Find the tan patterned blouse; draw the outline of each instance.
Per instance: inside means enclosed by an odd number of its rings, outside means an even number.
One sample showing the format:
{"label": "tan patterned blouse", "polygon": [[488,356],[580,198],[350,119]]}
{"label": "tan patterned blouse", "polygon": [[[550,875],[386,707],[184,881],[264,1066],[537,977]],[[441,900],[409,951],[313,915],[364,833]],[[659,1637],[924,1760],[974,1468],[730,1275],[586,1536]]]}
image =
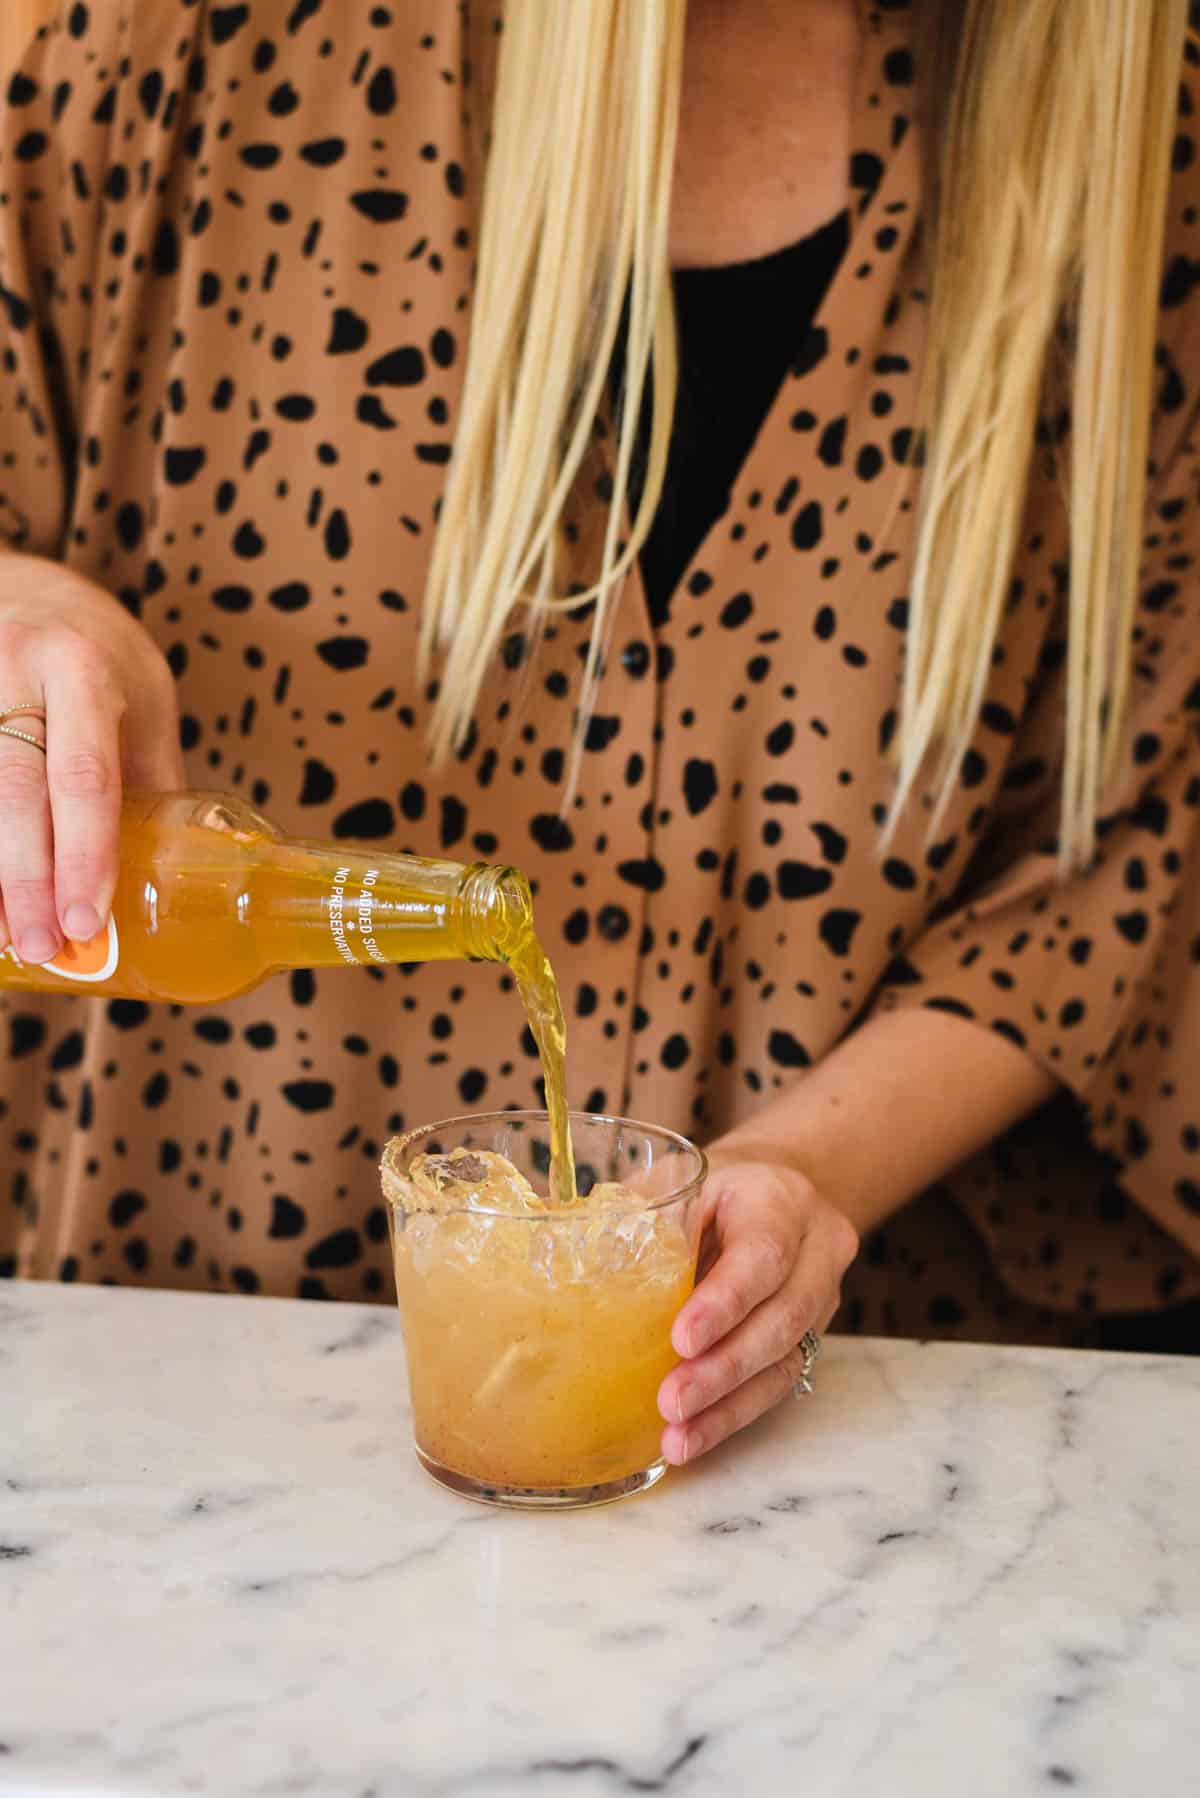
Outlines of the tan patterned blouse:
{"label": "tan patterned blouse", "polygon": [[[451,0],[79,0],[6,77],[0,156],[0,529],[8,543],[68,561],[123,599],[167,653],[177,677],[190,782],[242,791],[291,831],[520,864],[537,880],[540,920],[570,1008],[573,1099],[711,1136],[753,1111],[877,1007],[938,1006],[1004,1033],[1061,1078],[1064,1098],[867,1243],[843,1317],[855,1329],[1071,1339],[1088,1309],[1148,1308],[1200,1294],[1200,612],[1193,562],[1200,536],[1195,384],[1200,366],[1200,184],[1185,110],[1170,219],[1131,756],[1109,800],[1098,867],[1058,887],[1051,853],[1062,692],[1065,522],[1049,458],[1033,455],[1027,524],[987,705],[950,814],[931,847],[918,820],[882,861],[875,849],[904,638],[915,475],[904,463],[925,319],[911,255],[920,178],[906,7],[871,7],[854,126],[852,243],[717,522],[654,629],[637,579],[625,587],[579,798],[560,821],[562,780],[587,619],[563,619],[529,668],[516,633],[482,700],[471,753],[434,778],[422,757],[428,702],[413,678],[416,620],[462,380],[479,194],[466,173],[460,8]],[[383,1138],[409,1121],[534,1101],[537,1071],[507,979],[488,967],[429,966],[415,972],[295,974],[211,1012],[73,999],[0,998],[0,1259],[7,1273],[352,1298],[388,1294],[387,1248],[375,1168]]]}

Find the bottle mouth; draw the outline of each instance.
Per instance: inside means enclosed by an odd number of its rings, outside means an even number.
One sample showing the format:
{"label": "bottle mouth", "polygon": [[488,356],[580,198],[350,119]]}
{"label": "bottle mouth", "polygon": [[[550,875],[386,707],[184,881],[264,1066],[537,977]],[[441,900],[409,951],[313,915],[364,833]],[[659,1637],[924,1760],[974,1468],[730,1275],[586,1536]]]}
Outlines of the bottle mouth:
{"label": "bottle mouth", "polygon": [[478,864],[469,870],[461,891],[468,951],[473,958],[506,962],[528,941],[533,932],[533,899],[528,880],[520,871],[509,866]]}
{"label": "bottle mouth", "polygon": [[533,931],[533,898],[527,877],[515,869],[506,868],[501,871],[496,888],[495,913],[497,919],[496,941],[505,960],[525,942]]}

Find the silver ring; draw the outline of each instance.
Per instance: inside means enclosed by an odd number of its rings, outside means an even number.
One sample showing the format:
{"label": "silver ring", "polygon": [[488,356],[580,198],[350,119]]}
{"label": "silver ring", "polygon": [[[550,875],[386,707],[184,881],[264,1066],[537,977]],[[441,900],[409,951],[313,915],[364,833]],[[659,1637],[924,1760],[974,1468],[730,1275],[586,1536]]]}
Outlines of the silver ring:
{"label": "silver ring", "polygon": [[811,1375],[821,1351],[821,1340],[812,1329],[805,1331],[798,1345],[804,1356],[804,1360],[799,1376],[792,1386],[793,1396],[798,1399],[804,1396],[812,1395],[814,1389],[811,1380]]}
{"label": "silver ring", "polygon": [[48,754],[46,744],[39,738],[30,733],[13,728],[5,724],[0,723],[0,735],[24,742],[38,748],[44,755]]}

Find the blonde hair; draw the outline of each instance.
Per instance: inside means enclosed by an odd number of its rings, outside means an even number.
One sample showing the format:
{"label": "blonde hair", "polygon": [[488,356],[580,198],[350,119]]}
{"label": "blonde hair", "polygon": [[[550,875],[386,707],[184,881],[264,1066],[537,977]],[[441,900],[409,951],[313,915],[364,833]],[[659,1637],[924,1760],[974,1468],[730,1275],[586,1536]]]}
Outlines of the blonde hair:
{"label": "blonde hair", "polygon": [[[910,606],[893,819],[926,780],[944,805],[977,722],[1011,575],[1054,339],[1069,338],[1071,598],[1059,857],[1064,869],[1091,858],[1100,794],[1123,742],[1145,497],[1158,283],[1187,0],[917,0],[918,24],[948,87],[929,160],[931,315],[921,421],[926,457]],[[581,732],[595,685],[612,597],[648,531],[664,474],[677,383],[667,233],[681,80],[685,0],[506,0],[494,98],[471,343],[455,449],[426,591],[422,653],[445,652],[432,733],[435,756],[464,741],[483,680],[516,608],[529,605],[534,631],[552,607],[595,599],[591,653],[579,704]],[[565,519],[595,434],[606,418],[606,379],[626,304],[629,351],[611,455],[613,497],[595,579],[585,593],[556,594]],[[641,506],[621,542],[623,498],[650,369],[654,412]]]}
{"label": "blonde hair", "polygon": [[1092,858],[1099,797],[1123,746],[1144,517],[1165,217],[1187,15],[1187,0],[970,0],[963,10],[957,54],[937,59],[954,67],[931,183],[935,215],[930,246],[931,312],[921,420],[927,444],[899,733],[898,813],[931,762],[943,805],[979,716],[1011,577],[1040,409],[1049,399],[1048,370],[1059,335],[1067,341],[1062,396],[1071,421],[1067,486],[1070,538],[1067,687],[1059,847],[1063,871]]}
{"label": "blonde hair", "polygon": [[[684,4],[616,0],[507,0],[496,78],[469,356],[450,476],[442,505],[423,615],[422,652],[427,665],[436,642],[446,656],[433,723],[433,750],[439,757],[466,737],[478,691],[515,606],[532,601],[536,620],[556,603],[597,602],[585,691],[594,690],[609,598],[643,543],[664,478],[676,390],[676,347],[668,262],[668,232],[682,68]],[[612,471],[615,495],[627,492],[642,397],[653,366],[653,411],[644,495],[627,542],[620,543],[622,506],[610,507],[595,585],[555,602],[564,516],[607,403],[607,378],[624,316],[626,333],[626,400],[620,412]]]}

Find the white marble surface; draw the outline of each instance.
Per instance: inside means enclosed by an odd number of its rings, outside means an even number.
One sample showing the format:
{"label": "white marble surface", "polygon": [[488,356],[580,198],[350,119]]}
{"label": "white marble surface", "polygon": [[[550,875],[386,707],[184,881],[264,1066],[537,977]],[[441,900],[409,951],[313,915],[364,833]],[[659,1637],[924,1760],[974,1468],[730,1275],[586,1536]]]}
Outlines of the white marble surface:
{"label": "white marble surface", "polygon": [[748,1798],[1006,1798],[1063,1791],[1141,1798],[1200,1790],[1200,1362],[830,1341],[813,1399],[787,1407],[737,1445],[637,1501],[565,1517],[495,1513],[454,1498],[430,1483],[412,1460],[400,1337],[391,1311],[247,1299],[0,1285],[0,1792],[49,1798],[202,1793],[224,1798],[494,1798],[646,1792]]}

